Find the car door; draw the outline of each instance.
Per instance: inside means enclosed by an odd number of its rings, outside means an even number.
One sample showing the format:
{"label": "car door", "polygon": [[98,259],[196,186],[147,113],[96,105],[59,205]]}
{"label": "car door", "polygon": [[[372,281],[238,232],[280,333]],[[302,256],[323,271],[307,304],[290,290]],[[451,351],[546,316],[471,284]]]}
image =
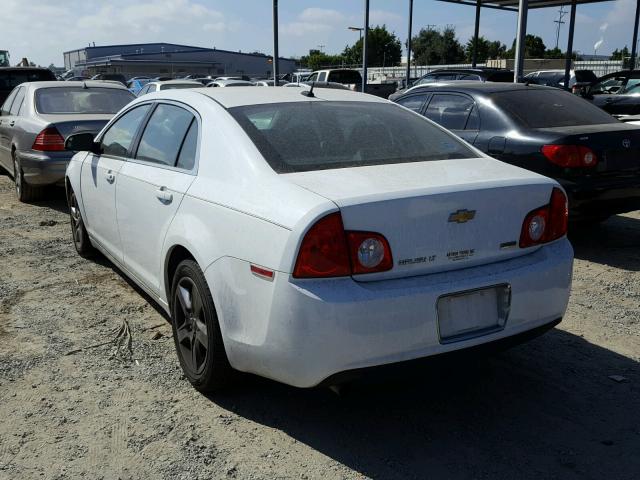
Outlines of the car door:
{"label": "car door", "polygon": [[119,173],[127,157],[131,155],[131,150],[139,130],[151,108],[151,103],[135,106],[118,117],[97,140],[100,144],[100,154],[89,153],[82,166],[81,173],[81,191],[83,204],[85,212],[85,223],[87,230],[92,238],[117,261],[122,261],[122,248],[117,225],[116,210],[116,189]]}
{"label": "car door", "polygon": [[433,95],[429,102],[425,112],[425,116],[451,131],[473,145],[478,134],[479,124],[478,110],[473,99],[467,95],[452,93],[438,93]]}
{"label": "car door", "polygon": [[125,266],[143,283],[152,290],[159,293],[162,263],[161,252],[167,230],[187,190],[195,178],[199,123],[196,112],[181,104],[159,101],[151,114],[141,135],[133,158],[127,161],[120,172],[116,198],[117,221],[122,242]]}
{"label": "car door", "polygon": [[13,167],[11,157],[11,140],[10,113],[12,105],[17,93],[23,87],[19,87],[14,89],[6,99],[1,108],[0,113],[0,166],[11,172],[13,171]]}

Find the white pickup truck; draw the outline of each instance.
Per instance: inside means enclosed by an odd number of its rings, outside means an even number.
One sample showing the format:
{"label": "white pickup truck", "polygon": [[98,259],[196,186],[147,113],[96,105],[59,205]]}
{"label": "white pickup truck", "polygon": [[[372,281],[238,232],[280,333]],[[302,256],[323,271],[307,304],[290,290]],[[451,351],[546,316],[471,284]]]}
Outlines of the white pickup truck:
{"label": "white pickup truck", "polygon": [[[361,91],[362,79],[361,73],[356,70],[346,69],[327,69],[325,70],[318,70],[313,72],[307,77],[306,82],[330,82],[339,83],[345,85],[350,89],[356,91]],[[367,83],[365,92],[377,96],[384,98],[388,98],[388,96],[396,91],[397,85],[394,81],[394,83]]]}

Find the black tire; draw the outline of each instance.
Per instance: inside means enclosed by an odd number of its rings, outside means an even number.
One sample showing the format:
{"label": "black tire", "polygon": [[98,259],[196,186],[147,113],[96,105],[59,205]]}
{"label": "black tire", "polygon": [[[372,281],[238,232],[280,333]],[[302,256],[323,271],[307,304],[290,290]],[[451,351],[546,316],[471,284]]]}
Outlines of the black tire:
{"label": "black tire", "polygon": [[30,185],[24,180],[23,173],[18,159],[14,151],[12,155],[14,170],[14,179],[17,198],[21,202],[26,203],[39,200],[44,197],[45,189],[42,187],[38,187]]}
{"label": "black tire", "polygon": [[211,292],[202,272],[197,263],[192,260],[184,260],[179,264],[173,277],[170,302],[173,333],[176,350],[183,372],[191,384],[198,390],[204,393],[220,390],[229,385],[233,376],[233,370],[228,361]]}
{"label": "black tire", "polygon": [[68,198],[68,202],[73,243],[76,250],[79,255],[85,258],[88,258],[94,255],[95,250],[91,243],[83,221],[83,220],[74,191],[70,189]]}

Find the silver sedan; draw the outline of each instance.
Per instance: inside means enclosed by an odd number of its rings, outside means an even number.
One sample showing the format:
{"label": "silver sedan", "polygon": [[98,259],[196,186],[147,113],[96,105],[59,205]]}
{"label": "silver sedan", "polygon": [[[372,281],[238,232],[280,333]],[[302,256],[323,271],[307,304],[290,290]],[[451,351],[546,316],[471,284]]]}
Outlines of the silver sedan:
{"label": "silver sedan", "polygon": [[0,116],[0,165],[14,176],[17,195],[20,201],[27,202],[42,198],[45,186],[63,182],[67,164],[73,153],[65,150],[64,143],[66,137],[74,133],[87,132],[95,134],[123,107],[135,98],[123,85],[114,82],[94,81],[79,81],[61,82],[50,81],[23,83],[14,89],[1,107]]}

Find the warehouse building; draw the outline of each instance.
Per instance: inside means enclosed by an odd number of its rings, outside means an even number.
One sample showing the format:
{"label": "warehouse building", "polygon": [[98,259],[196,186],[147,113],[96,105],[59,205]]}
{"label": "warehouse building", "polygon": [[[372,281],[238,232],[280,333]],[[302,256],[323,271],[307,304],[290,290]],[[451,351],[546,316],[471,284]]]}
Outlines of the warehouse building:
{"label": "warehouse building", "polygon": [[[136,76],[167,76],[174,77],[192,74],[205,76],[238,75],[258,76],[262,77],[271,75],[273,71],[272,56],[256,53],[246,53],[165,43],[149,43],[147,44],[138,44],[103,46],[90,46],[64,53],[64,62],[66,70],[73,70],[76,75],[94,75],[100,73],[119,73],[128,78]],[[296,68],[296,60],[279,58],[279,74],[292,73]]]}

